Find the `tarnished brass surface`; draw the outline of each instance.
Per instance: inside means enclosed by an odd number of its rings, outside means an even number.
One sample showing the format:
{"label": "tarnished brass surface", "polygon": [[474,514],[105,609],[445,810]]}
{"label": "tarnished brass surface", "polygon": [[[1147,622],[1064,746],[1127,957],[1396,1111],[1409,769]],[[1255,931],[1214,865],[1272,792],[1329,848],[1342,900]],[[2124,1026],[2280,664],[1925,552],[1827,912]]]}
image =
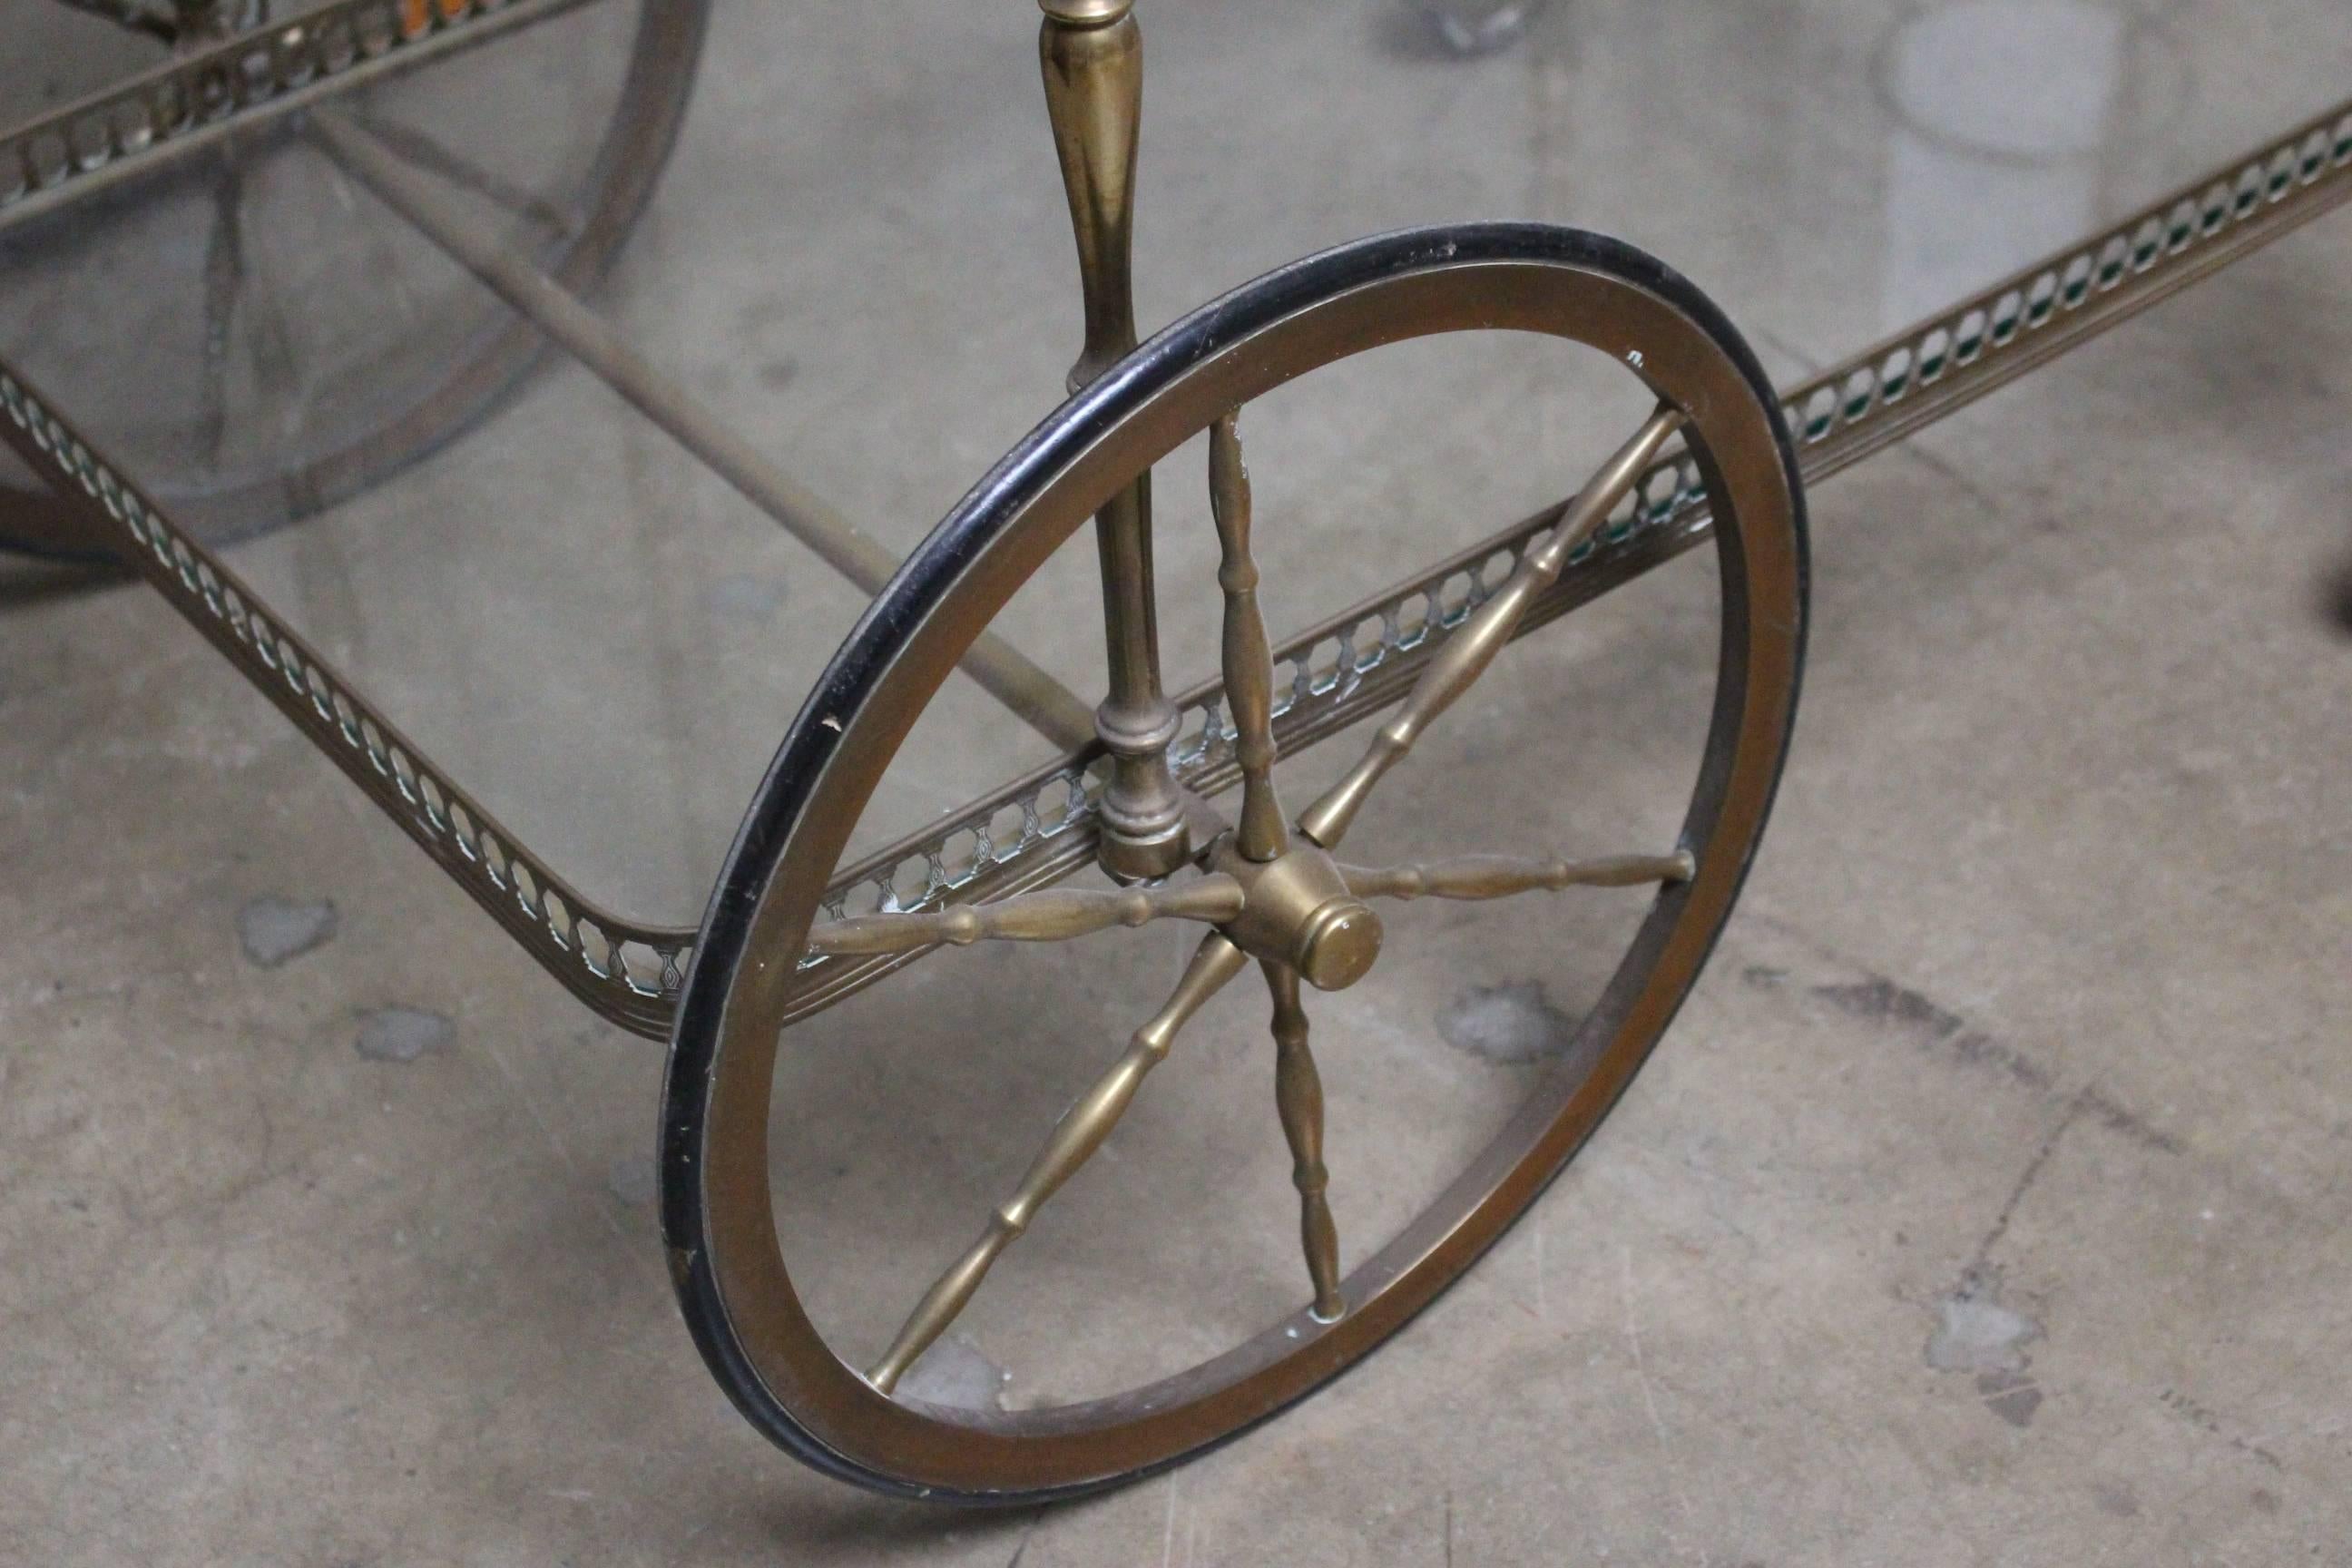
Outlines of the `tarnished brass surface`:
{"label": "tarnished brass surface", "polygon": [[967,945],[981,940],[1064,941],[1117,927],[1136,927],[1156,920],[1178,918],[1220,923],[1240,915],[1246,899],[1242,884],[1229,876],[1212,875],[1178,884],[1108,891],[1055,889],[983,905],[960,905],[930,913],[886,913],[855,917],[814,927],[808,943],[811,952],[824,954],[866,954],[910,952],[942,944]]}
{"label": "tarnished brass surface", "polygon": [[1349,889],[1336,861],[1312,842],[1297,844],[1270,861],[1253,861],[1229,836],[1210,847],[1209,863],[1244,889],[1243,908],[1221,928],[1253,957],[1295,969],[1318,990],[1337,991],[1353,984],[1370,972],[1384,939],[1380,918]]}
{"label": "tarnished brass surface", "polygon": [[1302,1247],[1313,1292],[1310,1312],[1318,1322],[1335,1322],[1346,1310],[1339,1286],[1339,1252],[1336,1223],[1328,1198],[1328,1173],[1323,1159],[1324,1104],[1321,1079],[1309,1047],[1309,1021],[1300,999],[1298,973],[1284,964],[1262,963],[1272,998],[1271,1029],[1276,1048],[1276,1108],[1294,1163],[1293,1182],[1299,1194]]}
{"label": "tarnished brass surface", "polygon": [[[1133,198],[1142,86],[1141,36],[1127,5],[1047,5],[1039,39],[1041,70],[1079,258],[1086,327],[1085,348],[1070,374],[1069,387],[1076,392],[1137,344],[1132,292]],[[1108,873],[1127,881],[1165,876],[1185,863],[1192,851],[1183,802],[1169,764],[1169,749],[1179,734],[1179,714],[1161,686],[1151,540],[1150,475],[1146,469],[1108,500],[1096,516],[1106,626],[1108,694],[1096,711],[1093,727],[1111,756],[1111,775],[1097,805],[1102,823],[1097,856]]]}
{"label": "tarnished brass surface", "polygon": [[1047,16],[1057,21],[1078,26],[1100,26],[1118,21],[1127,16],[1133,8],[1134,0],[1040,0],[1041,8]]}
{"label": "tarnished brass surface", "polygon": [[1013,1193],[994,1211],[979,1239],[927,1292],[867,1378],[885,1394],[961,1311],[999,1255],[1027,1228],[1037,1211],[1099,1147],[1132,1101],[1145,1077],[1164,1058],[1178,1032],[1209,999],[1247,965],[1244,952],[1214,931],[1202,940],[1172,996],[1153,1018],[1135,1033],[1125,1053],[1106,1075],[1066,1111]]}
{"label": "tarnished brass surface", "polygon": [[[1495,1237],[1592,1125],[1664,1026],[1729,907],[1770,795],[1791,710],[1802,611],[1792,483],[1759,389],[1708,331],[1633,278],[1572,258],[1615,255],[1604,242],[1552,253],[1483,259],[1471,247],[1505,241],[1501,229],[1371,241],[1300,276],[1359,279],[1318,295],[1292,283],[1202,314],[1130,383],[1045,433],[944,523],[933,548],[959,564],[948,578],[912,573],[867,626],[889,648],[856,648],[844,667],[873,672],[835,731],[796,733],[741,842],[758,847],[727,873],[672,1056],[665,1221],[684,1302],[714,1370],[776,1440],[876,1485],[933,1496],[1047,1497],[1171,1459],[1275,1410],[1378,1343]],[[998,1216],[934,1288],[870,1378],[844,1364],[798,1303],[791,1239],[776,1228],[770,1154],[778,1029],[827,974],[898,961],[895,953],[793,968],[827,896],[827,874],[871,795],[968,641],[1111,493],[1202,431],[1264,393],[1367,347],[1438,332],[1517,330],[1568,336],[1622,363],[1638,347],[1652,394],[1673,407],[1706,409],[1690,450],[1722,523],[1715,537],[1725,572],[1723,658],[1712,730],[1684,834],[1697,868],[1690,881],[1656,885],[1634,941],[1576,1045],[1487,1151],[1405,1231],[1353,1260],[1339,1256],[1337,1221],[1297,1047],[1273,1040],[1276,1108],[1303,1173],[1301,1233],[1315,1290],[1290,1314],[1222,1355],[1146,1386],[1081,1404],[1003,1414],[949,1410],[883,1391],[965,1302],[1034,1205]],[[1319,938],[1324,908],[1362,904],[1323,849],[1292,837],[1290,851],[1261,862],[1213,840],[1210,860],[1244,887],[1244,907],[1215,937],[1236,964]],[[1097,1104],[1125,1105],[1139,1059],[1070,1116],[1021,1191],[1055,1175]],[[1253,933],[1251,904],[1295,877],[1301,887],[1264,907],[1286,912]],[[1237,779],[1222,725],[1203,766]],[[1470,623],[1466,618],[1424,633],[1433,650]],[[1301,710],[1318,722],[1333,710],[1318,689]],[[1066,856],[1068,832],[1042,842],[1043,860]],[[1300,1038],[1286,1005],[1280,1033]],[[1025,876],[1025,852],[1001,868]]]}
{"label": "tarnished brass surface", "polygon": [[1212,426],[1210,468],[1212,510],[1223,553],[1218,580],[1224,597],[1222,653],[1226,698],[1235,731],[1234,757],[1242,772],[1244,796],[1236,839],[1241,854],[1256,863],[1273,860],[1289,847],[1289,837],[1272,773],[1277,752],[1273,732],[1273,657],[1257,595],[1260,574],[1251,550],[1252,496],[1237,431],[1237,416],[1229,413]]}
{"label": "tarnished brass surface", "polygon": [[1361,898],[1383,897],[1410,900],[1425,896],[1452,900],[1490,900],[1537,890],[1557,890],[1576,886],[1613,888],[1688,881],[1696,873],[1696,860],[1687,849],[1666,856],[1617,856],[1581,860],[1497,855],[1467,855],[1431,862],[1370,868],[1343,865],[1338,868],[1346,887]]}
{"label": "tarnished brass surface", "polygon": [[[1514,260],[1448,266],[1318,302],[1248,347],[1203,355],[1048,485],[961,577],[915,606],[888,672],[813,766],[808,815],[761,847],[769,882],[732,889],[755,940],[726,961],[707,1141],[669,1170],[714,1216],[678,1268],[717,1279],[746,1399],[780,1399],[827,1460],[908,1489],[1054,1491],[1171,1459],[1276,1408],[1379,1342],[1496,1236],[1597,1121],[1675,1010],[1729,907],[1769,804],[1792,703],[1803,609],[1792,479],[1726,347],[1637,274]],[[764,1126],[777,1030],[811,990],[797,969],[832,865],[890,754],[1020,582],[1092,510],[1102,520],[1112,691],[1159,693],[1144,475],[1179,439],[1210,427],[1227,604],[1224,686],[1236,713],[1234,755],[1202,760],[1200,778],[1228,763],[1244,783],[1246,835],[1209,851],[1223,871],[1180,887],[1112,895],[1057,894],[978,910],[897,911],[845,938],[861,956],[895,961],[911,940],[1049,939],[1166,914],[1218,921],[1173,998],[1063,1121],[977,1243],[931,1289],[867,1382],[848,1377],[799,1313],[770,1213]],[[1304,844],[1285,840],[1270,783],[1276,708],[1248,545],[1247,499],[1230,410],[1276,384],[1378,341],[1486,328],[1553,331],[1643,367],[1662,411],[1566,509],[1512,536],[1518,566],[1461,620],[1354,668],[1290,732],[1413,687],[1356,769],[1302,818]],[[1277,1109],[1293,1157],[1314,1306],[1231,1352],[1146,1390],[1086,1405],[963,1423],[887,1397],[898,1377],[961,1310],[1003,1248],[1108,1134],[1185,1020],[1254,955],[1265,963],[1274,1009]],[[1328,857],[1376,784],[1514,637],[1574,597],[1560,592],[1576,556],[1624,574],[1708,538],[1723,562],[1725,660],[1705,763],[1677,852],[1589,862],[1485,855],[1373,869],[1341,868]],[[1494,898],[1570,885],[1657,886],[1651,913],[1563,1067],[1431,1208],[1343,1280],[1322,1160],[1322,1110],[1297,980],[1348,984],[1371,965],[1366,897]],[[1824,472],[2017,374],[2342,198],[2352,142],[2340,120],[2305,128],[2252,165],[1879,347],[1790,395],[1808,471]],[[12,445],[82,493],[97,527],[113,520],[158,584],[348,769],[537,952],[574,947],[599,977],[577,901],[517,855],[320,664],[23,386],[7,380]],[[1047,0],[1047,30],[1083,65],[1076,39],[1110,46],[1132,23],[1123,6]],[[1124,186],[1115,212],[1089,196],[1080,225],[1108,221],[1123,265],[1088,277],[1124,273]],[[1101,722],[1132,765],[1151,726]],[[1094,808],[1119,834],[1134,827],[1132,792]],[[1675,453],[1664,450],[1679,408],[1709,411]],[[1157,753],[1179,823],[1190,819],[1161,741]],[[1620,500],[1630,502],[1623,536],[1605,528]],[[666,990],[679,953],[658,950]],[[1084,834],[1049,844],[1055,862]]]}

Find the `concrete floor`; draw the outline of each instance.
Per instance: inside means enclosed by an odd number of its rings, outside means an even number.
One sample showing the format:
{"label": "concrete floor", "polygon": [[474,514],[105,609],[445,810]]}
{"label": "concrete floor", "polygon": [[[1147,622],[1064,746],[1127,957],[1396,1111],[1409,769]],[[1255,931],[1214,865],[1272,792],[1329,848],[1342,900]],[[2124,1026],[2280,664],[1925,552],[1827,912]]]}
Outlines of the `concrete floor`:
{"label": "concrete floor", "polygon": [[[744,1426],[705,1377],[670,1299],[648,1198],[659,1050],[589,1020],[147,593],[0,566],[0,913],[14,939],[0,975],[0,1562],[33,1563],[2352,1563],[2352,682],[2342,584],[2352,562],[2352,259],[2340,218],[2294,238],[1818,493],[1813,656],[1798,743],[1761,863],[1709,973],[1643,1077],[1570,1171],[1466,1281],[1351,1377],[1208,1460],[1084,1506],[983,1519],[877,1501],[797,1468]],[[1998,48],[2075,6],[2011,5],[1945,76],[1994,59],[2047,155],[1975,153],[1897,66],[1916,8],[1813,0],[1727,7],[1558,0],[1519,46],[1474,63],[1443,59],[1377,6],[1233,4],[1144,7],[1151,46],[1139,288],[1151,321],[1316,245],[1411,220],[1529,215],[1622,232],[1694,275],[1790,377],[2343,95],[2352,48],[2329,0],[2089,7],[2116,26],[2061,87],[2105,107],[2084,127],[2032,121],[2051,94]],[[761,764],[856,601],[578,373],[555,369],[471,438],[318,521],[236,556],[433,751],[589,889],[647,914],[691,920]],[[603,305],[815,488],[902,548],[1049,405],[1076,337],[1066,247],[1021,8],[940,5],[858,29],[812,8],[722,5],[686,143]],[[777,1184],[820,1321],[867,1352],[1172,972],[1181,939],[1152,931],[1089,952],[946,954],[795,1033],[776,1112],[796,1132]],[[1257,999],[1237,993],[1203,1018],[1097,1165],[1060,1197],[923,1373],[947,1402],[1053,1403],[1190,1361],[1294,1304],[1299,1286]],[[1274,619],[1302,621],[1531,508],[1625,426],[1602,382],[1520,346],[1412,353],[1274,399],[1249,425]],[[1671,829],[1709,693],[1711,585],[1686,564],[1520,646],[1364,828],[1382,851],[1638,847]],[[1493,1126],[1608,965],[1629,910],[1599,896],[1514,910],[1402,916],[1377,982],[1318,1007],[1339,1222],[1351,1258],[1378,1244]],[[910,754],[877,810],[903,823],[961,799],[1034,754],[965,693]],[[1192,469],[1160,480],[1171,668],[1202,668],[1215,623],[1205,512]],[[1007,626],[1076,682],[1094,680],[1085,552],[1065,552]],[[1293,800],[1340,761],[1330,747],[1298,762]]]}

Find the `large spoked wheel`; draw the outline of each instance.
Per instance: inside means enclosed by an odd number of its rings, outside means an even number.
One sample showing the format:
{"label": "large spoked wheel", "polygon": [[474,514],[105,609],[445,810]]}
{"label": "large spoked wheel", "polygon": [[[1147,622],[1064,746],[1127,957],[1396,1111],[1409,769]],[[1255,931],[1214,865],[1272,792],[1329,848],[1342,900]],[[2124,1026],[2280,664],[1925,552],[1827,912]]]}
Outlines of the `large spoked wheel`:
{"label": "large spoked wheel", "polygon": [[[49,209],[0,231],[0,342],[44,376],[206,543],[229,543],[317,512],[442,445],[486,414],[546,350],[545,340],[347,179],[298,114],[274,117],[213,147]],[[604,275],[645,207],[677,134],[698,59],[709,0],[599,0],[411,73],[329,95],[322,107],[354,118],[401,155],[472,199],[481,218],[564,288],[584,290]],[[178,47],[81,18],[47,44],[100,87],[261,15],[268,37],[299,8],[214,1],[152,10],[188,21],[192,35]],[[110,557],[30,475],[0,462],[0,550],[90,563]],[[0,69],[0,123],[41,105],[26,83]],[[401,6],[415,24],[466,7]]]}
{"label": "large spoked wheel", "polygon": [[[1168,329],[1060,410],[991,472],[908,563],[841,651],[783,742],[730,855],[701,932],[671,1056],[663,1128],[663,1220],[683,1310],[708,1363],[740,1408],[777,1444],[820,1468],[887,1492],[983,1502],[1032,1501],[1107,1487],[1180,1460],[1268,1416],[1373,1351],[1469,1266],[1557,1174],[1619,1098],[1691,988],[1738,896],[1772,801],[1796,705],[1806,608],[1805,525],[1793,455],[1768,383],[1728,322],[1689,282],[1628,246],[1567,229],[1496,225],[1400,233],[1347,246],[1268,275]],[[1053,550],[1130,479],[1202,430],[1210,431],[1210,491],[1223,557],[1224,690],[1244,788],[1231,831],[1203,805],[1198,865],[1161,884],[1110,891],[1048,890],[939,911],[823,918],[827,879],[881,774],[971,640]],[[1237,411],[1276,386],[1372,347],[1433,334],[1496,330],[1542,333],[1597,348],[1645,384],[1656,408],[1484,602],[1452,626],[1355,765],[1294,818],[1275,795],[1270,654],[1260,614]],[[817,1330],[777,1222],[771,1161],[771,1089],[803,954],[902,953],[950,942],[1059,940],[1164,917],[1209,924],[1176,991],[1056,1124],[967,1252],[951,1259],[879,1356],[855,1365]],[[1305,1262],[1294,1311],[1187,1370],[1109,1396],[1012,1413],[943,1407],[908,1394],[898,1379],[959,1314],[1046,1200],[1097,1147],[1202,1003],[1255,964],[1271,988],[1276,1107],[1294,1163]],[[1521,850],[1368,868],[1338,858],[1343,837],[1383,777],[1477,679],[1562,570],[1678,442],[1711,507],[1720,581],[1719,670],[1705,749],[1678,840],[1584,862]],[[1400,1232],[1345,1251],[1326,1191],[1322,1090],[1309,1046],[1300,981],[1335,991],[1377,972],[1383,898],[1497,899],[1577,885],[1631,888],[1648,910],[1574,1038],[1489,1142]]]}

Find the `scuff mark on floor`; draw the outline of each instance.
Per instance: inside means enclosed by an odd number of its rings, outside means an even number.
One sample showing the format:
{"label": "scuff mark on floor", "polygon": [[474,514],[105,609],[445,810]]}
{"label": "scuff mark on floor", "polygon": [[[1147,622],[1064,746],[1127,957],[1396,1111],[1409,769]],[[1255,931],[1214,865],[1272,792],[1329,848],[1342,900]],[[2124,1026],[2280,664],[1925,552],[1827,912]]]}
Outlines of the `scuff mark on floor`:
{"label": "scuff mark on floor", "polygon": [[898,1387],[901,1395],[951,1408],[993,1411],[1003,1410],[1003,1393],[1013,1375],[992,1361],[969,1339],[952,1333],[932,1345],[904,1375]]}
{"label": "scuff mark on floor", "polygon": [[1456,1048],[1496,1063],[1519,1064],[1546,1058],[1562,1053],[1574,1037],[1575,1021],[1549,1002],[1539,981],[1527,981],[1466,989],[1439,1011],[1436,1022],[1442,1037]]}
{"label": "scuff mark on floor", "polygon": [[615,1159],[608,1168],[606,1186],[614,1197],[624,1205],[635,1207],[651,1203],[659,1189],[655,1160],[650,1155],[637,1154]]}
{"label": "scuff mark on floor", "polygon": [[2042,1326],[2034,1320],[2004,1305],[2000,1299],[2000,1280],[1997,1269],[1970,1268],[1953,1289],[1937,1302],[1937,1321],[1925,1346],[1925,1363],[1938,1372],[2019,1373],[2031,1363],[2026,1346],[2042,1337]]}
{"label": "scuff mark on floor", "polygon": [[237,910],[236,922],[240,944],[247,960],[262,969],[275,969],[325,944],[336,935],[339,922],[338,910],[331,900],[293,900],[270,894],[251,899]]}
{"label": "scuff mark on floor", "polygon": [[2056,1087],[2056,1075],[2044,1065],[1989,1034],[1969,1028],[1964,1018],[1939,1006],[1920,993],[1875,973],[1856,984],[1816,985],[1811,994],[1853,1017],[1905,1031],[1958,1063],[1997,1071],[2031,1089],[2048,1091]]}
{"label": "scuff mark on floor", "polygon": [[425,1054],[445,1048],[455,1037],[454,1020],[437,1012],[394,1005],[362,1014],[354,1048],[368,1060],[410,1063]]}
{"label": "scuff mark on floor", "polygon": [[2030,1372],[2031,1356],[2027,1347],[2043,1336],[2040,1322],[2001,1302],[1999,1270],[1981,1263],[1965,1271],[1954,1289],[1937,1302],[1937,1318],[1923,1352],[1927,1365],[1938,1372],[1972,1374],[1977,1395],[1992,1414],[2020,1429],[2030,1426],[2045,1396]]}
{"label": "scuff mark on floor", "polygon": [[2158,1402],[2171,1413],[2226,1444],[2231,1448],[2252,1457],[2272,1469],[2284,1469],[2283,1460],[2261,1442],[2232,1429],[2219,1413],[2197,1400],[2172,1388],[2163,1389]]}
{"label": "scuff mark on floor", "polygon": [[[1802,994],[1856,1020],[1877,1027],[1955,1067],[1981,1071],[2088,1114],[2097,1124],[2142,1147],[2176,1156],[2189,1152],[2185,1139],[2159,1126],[2095,1082],[2068,1090],[2059,1071],[2011,1042],[1970,1024],[1969,1020],[1918,991],[1859,964],[1802,931],[1775,921],[1788,935],[1858,978],[1806,984]],[[1782,965],[1752,964],[1741,973],[1743,980],[1759,990],[1780,991],[1796,977]]]}

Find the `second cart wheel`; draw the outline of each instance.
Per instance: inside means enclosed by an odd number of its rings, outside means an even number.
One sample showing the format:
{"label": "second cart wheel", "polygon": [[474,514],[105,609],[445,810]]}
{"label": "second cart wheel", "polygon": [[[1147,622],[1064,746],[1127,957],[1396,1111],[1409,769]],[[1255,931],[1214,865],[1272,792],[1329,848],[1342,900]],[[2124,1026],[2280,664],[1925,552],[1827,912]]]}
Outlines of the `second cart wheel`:
{"label": "second cart wheel", "polygon": [[[1115,1485],[1217,1444],[1299,1398],[1381,1345],[1487,1248],[1563,1167],[1618,1100],[1692,987],[1739,892],[1774,796],[1796,705],[1806,611],[1806,538],[1795,458],[1769,384],[1730,324],[1691,284],[1629,246],[1563,228],[1493,225],[1406,232],[1359,242],[1274,272],[1172,325],[1064,406],[992,470],[914,554],[843,648],[787,735],[732,850],[700,932],[671,1054],[663,1123],[662,1219],[685,1315],[709,1365],[740,1408],[775,1442],[822,1469],[890,1493],[989,1502],[1036,1501]],[[845,916],[827,907],[829,880],[883,773],[970,644],[1054,551],[1130,479],[1205,429],[1222,568],[1223,706],[1242,791],[1231,830],[1203,804],[1197,865],[1160,884],[1102,891],[1049,889],[956,907]],[[1353,354],[1416,337],[1473,331],[1541,333],[1595,349],[1641,383],[1651,414],[1475,606],[1437,606],[1412,639],[1419,674],[1355,763],[1294,817],[1276,798],[1274,666],[1261,616],[1241,431],[1250,400]],[[836,1344],[811,1313],[793,1227],[779,1225],[770,1097],[809,954],[898,957],[950,942],[1062,940],[1168,917],[1208,925],[1172,997],[1138,1000],[1136,1033],[1043,1139],[972,1242],[916,1301],[880,1302]],[[974,1297],[1049,1197],[1096,1151],[1204,1000],[1255,967],[1270,988],[1275,1116],[1290,1146],[1304,1261],[1292,1310],[1179,1371],[1109,1394],[1013,1412],[949,1407],[917,1397],[899,1380]],[[1543,596],[1664,471],[1711,511],[1720,597],[1712,713],[1678,838],[1570,861],[1528,836],[1559,825],[1481,821],[1468,810],[1427,826],[1477,853],[1370,868],[1339,858],[1344,836],[1409,750],[1443,751],[1441,714],[1471,689],[1507,641],[1542,617]],[[1501,899],[1573,886],[1613,887],[1647,907],[1568,1047],[1530,1081],[1523,1103],[1418,1214],[1386,1237],[1347,1235],[1344,1185],[1326,1176],[1323,1098],[1301,989],[1380,985],[1382,963],[1416,940],[1415,913],[1382,904],[1390,898]]]}
{"label": "second cart wheel", "polygon": [[[485,414],[545,351],[544,339],[342,174],[297,114],[273,119],[207,150],[19,221],[0,208],[0,340],[69,403],[205,542],[226,543],[314,513],[436,448]],[[587,289],[603,276],[647,202],[682,123],[707,22],[709,0],[629,0],[552,16],[421,69],[329,97],[404,156],[477,199],[481,216],[566,289]],[[0,461],[0,549],[79,562],[108,558],[31,476]],[[26,57],[57,53],[104,87],[168,56],[154,40],[62,13]],[[253,8],[213,1],[180,8],[196,47]],[[32,85],[0,69],[0,122],[29,110]]]}

